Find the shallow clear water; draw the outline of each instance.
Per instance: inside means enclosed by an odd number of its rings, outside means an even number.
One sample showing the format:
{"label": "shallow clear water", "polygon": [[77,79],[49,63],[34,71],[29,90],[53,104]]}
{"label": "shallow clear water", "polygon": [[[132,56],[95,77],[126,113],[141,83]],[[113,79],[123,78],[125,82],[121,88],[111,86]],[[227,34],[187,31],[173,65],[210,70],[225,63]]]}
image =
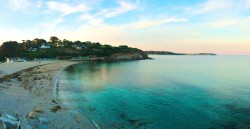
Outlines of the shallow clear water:
{"label": "shallow clear water", "polygon": [[81,112],[90,119],[95,121],[100,127],[108,129],[125,128],[174,129],[210,129],[212,128],[233,129],[237,128],[244,129],[250,124],[250,56],[152,56],[155,60],[131,61],[127,62],[99,63],[93,62],[74,65],[67,68],[61,73],[59,83],[59,96],[64,103],[72,108]]}

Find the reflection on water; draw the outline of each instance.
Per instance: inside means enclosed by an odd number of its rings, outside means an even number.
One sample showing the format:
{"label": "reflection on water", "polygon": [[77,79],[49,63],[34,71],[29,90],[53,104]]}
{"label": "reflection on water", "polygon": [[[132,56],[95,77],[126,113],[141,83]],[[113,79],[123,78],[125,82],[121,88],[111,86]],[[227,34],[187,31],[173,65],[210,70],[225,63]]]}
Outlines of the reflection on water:
{"label": "reflection on water", "polygon": [[154,56],[155,60],[107,63],[101,63],[93,62],[74,65],[69,67],[62,72],[59,83],[60,87],[59,95],[64,103],[71,106],[75,109],[80,111],[89,118],[95,120],[98,125],[102,128],[148,128],[157,129],[161,128],[178,129],[188,128],[193,129],[203,128],[207,129],[216,128],[229,129],[246,128],[250,123],[250,58],[247,56]]}

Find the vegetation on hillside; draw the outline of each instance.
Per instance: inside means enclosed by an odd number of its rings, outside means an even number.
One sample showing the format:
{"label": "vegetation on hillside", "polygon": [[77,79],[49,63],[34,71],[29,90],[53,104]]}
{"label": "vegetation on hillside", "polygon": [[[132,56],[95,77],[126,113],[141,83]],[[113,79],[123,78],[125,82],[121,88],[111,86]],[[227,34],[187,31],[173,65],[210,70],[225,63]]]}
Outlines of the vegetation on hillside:
{"label": "vegetation on hillside", "polygon": [[[140,51],[142,51],[136,48],[132,48],[125,45],[122,45],[117,47],[105,44],[106,45],[103,45],[98,42],[92,42],[88,41],[84,42],[78,41],[70,41],[66,39],[61,40],[55,36],[51,36],[49,41],[47,41],[43,39],[39,39],[37,38],[33,40],[23,40],[21,44],[15,41],[11,41],[5,42],[1,45],[0,50],[0,60],[4,60],[6,56],[7,58],[12,57],[25,57],[32,60],[32,59],[39,58],[52,58],[69,59],[73,57],[81,56],[98,57],[108,57],[112,55],[112,54],[121,53],[130,53]],[[43,49],[41,48],[42,45],[48,46],[51,48]]]}

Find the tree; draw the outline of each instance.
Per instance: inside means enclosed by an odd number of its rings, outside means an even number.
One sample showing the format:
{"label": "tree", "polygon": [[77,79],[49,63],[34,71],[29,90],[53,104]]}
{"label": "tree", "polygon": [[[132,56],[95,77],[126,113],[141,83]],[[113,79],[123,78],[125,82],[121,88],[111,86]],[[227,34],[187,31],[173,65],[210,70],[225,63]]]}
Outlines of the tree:
{"label": "tree", "polygon": [[51,36],[50,38],[50,42],[53,43],[57,43],[59,40],[60,39],[55,36]]}
{"label": "tree", "polygon": [[15,41],[7,41],[9,42],[5,42],[1,45],[0,50],[0,59],[2,60],[6,57],[18,57],[20,55],[21,51],[21,49],[20,44],[19,44]]}
{"label": "tree", "polygon": [[32,42],[32,46],[38,48],[40,47],[42,43],[47,43],[47,41],[43,39],[41,39],[35,38]]}
{"label": "tree", "polygon": [[66,46],[64,47],[71,48],[72,44],[73,45],[72,41],[66,40],[68,39],[63,39],[63,44]]}

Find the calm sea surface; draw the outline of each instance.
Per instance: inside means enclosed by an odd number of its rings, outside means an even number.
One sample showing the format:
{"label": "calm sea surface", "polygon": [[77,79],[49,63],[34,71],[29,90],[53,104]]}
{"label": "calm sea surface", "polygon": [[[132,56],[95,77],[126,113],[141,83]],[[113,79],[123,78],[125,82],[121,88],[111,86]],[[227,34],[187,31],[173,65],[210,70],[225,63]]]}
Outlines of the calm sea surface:
{"label": "calm sea surface", "polygon": [[60,75],[59,86],[59,97],[64,104],[70,106],[74,109],[79,111],[87,117],[97,123],[100,128],[109,129],[142,129],[146,128],[151,129],[237,129],[246,129],[250,122],[250,56],[152,56],[154,60],[133,61],[125,62],[103,63],[92,62],[79,64],[71,66],[62,71]]}

